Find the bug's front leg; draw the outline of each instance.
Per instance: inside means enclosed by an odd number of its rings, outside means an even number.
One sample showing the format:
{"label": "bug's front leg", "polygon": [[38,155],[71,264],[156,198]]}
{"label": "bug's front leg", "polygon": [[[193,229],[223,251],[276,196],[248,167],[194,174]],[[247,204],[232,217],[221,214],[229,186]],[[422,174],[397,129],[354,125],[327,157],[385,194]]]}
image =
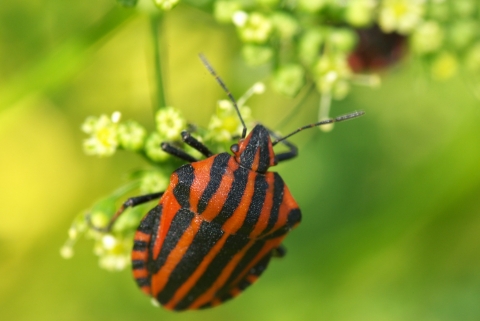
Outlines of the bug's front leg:
{"label": "bug's front leg", "polygon": [[208,147],[202,143],[192,136],[191,135],[188,131],[185,130],[181,132],[181,134],[182,140],[187,144],[201,153],[206,157],[210,157],[215,154],[211,151],[210,151]]}
{"label": "bug's front leg", "polygon": [[280,140],[282,137],[276,134],[271,130],[267,128],[267,129],[271,136],[277,140],[281,141],[279,142],[288,147],[289,151],[276,154],[275,157],[276,163],[291,159],[297,156],[298,154],[298,148],[292,143],[286,140]]}
{"label": "bug's front leg", "polygon": [[158,192],[160,193],[155,193],[143,195],[132,197],[125,201],[122,205],[112,217],[108,224],[105,228],[100,228],[92,226],[89,215],[87,219],[92,228],[98,231],[105,232],[110,232],[115,222],[126,209],[130,207],[134,207],[148,202],[160,198],[165,192]]}
{"label": "bug's front leg", "polygon": [[[208,148],[207,146],[202,143],[192,136],[189,132],[184,130],[181,134],[183,142],[192,147],[198,151],[206,157],[210,157],[214,154]],[[199,160],[189,154],[183,150],[167,142],[163,142],[161,145],[162,150],[167,153],[190,163],[198,161]]]}
{"label": "bug's front leg", "polygon": [[181,149],[167,142],[162,142],[161,145],[162,150],[167,153],[178,158],[188,162],[190,163],[199,161],[197,159]]}

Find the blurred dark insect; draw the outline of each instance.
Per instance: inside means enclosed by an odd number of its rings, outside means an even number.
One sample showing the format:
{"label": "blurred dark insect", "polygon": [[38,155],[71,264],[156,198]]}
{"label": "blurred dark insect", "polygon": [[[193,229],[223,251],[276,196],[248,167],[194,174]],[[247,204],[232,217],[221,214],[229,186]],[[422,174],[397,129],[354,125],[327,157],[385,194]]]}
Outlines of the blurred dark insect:
{"label": "blurred dark insect", "polygon": [[390,66],[400,61],[406,52],[406,37],[395,32],[389,33],[384,33],[377,24],[367,29],[357,29],[356,31],[358,35],[358,43],[356,49],[349,55],[348,62],[354,72],[358,72],[376,70],[382,69]]}

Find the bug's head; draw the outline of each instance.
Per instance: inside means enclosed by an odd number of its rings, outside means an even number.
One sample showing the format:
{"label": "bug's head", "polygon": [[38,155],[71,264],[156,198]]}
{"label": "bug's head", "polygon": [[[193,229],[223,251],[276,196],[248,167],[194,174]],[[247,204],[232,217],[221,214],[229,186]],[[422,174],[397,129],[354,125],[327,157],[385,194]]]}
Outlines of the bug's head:
{"label": "bug's head", "polygon": [[362,110],[330,119],[323,120],[316,123],[307,125],[302,127],[283,137],[277,137],[272,143],[268,130],[263,126],[259,124],[255,126],[248,136],[246,135],[247,129],[235,99],[226,86],[203,55],[200,55],[200,58],[209,72],[214,76],[216,80],[224,90],[231,101],[243,126],[242,137],[238,144],[231,145],[231,151],[233,152],[235,160],[242,166],[261,173],[266,172],[270,166],[276,165],[278,159],[273,152],[273,146],[280,142],[291,148],[291,152],[283,154],[283,160],[290,158],[296,155],[296,147],[284,140],[305,129],[323,125],[347,120],[358,117],[364,114]]}
{"label": "bug's head", "polygon": [[253,128],[246,138],[240,140],[239,143],[231,146],[231,150],[234,154],[235,160],[242,166],[261,173],[266,172],[270,166],[276,165],[272,142],[269,133],[265,127],[259,124]]}

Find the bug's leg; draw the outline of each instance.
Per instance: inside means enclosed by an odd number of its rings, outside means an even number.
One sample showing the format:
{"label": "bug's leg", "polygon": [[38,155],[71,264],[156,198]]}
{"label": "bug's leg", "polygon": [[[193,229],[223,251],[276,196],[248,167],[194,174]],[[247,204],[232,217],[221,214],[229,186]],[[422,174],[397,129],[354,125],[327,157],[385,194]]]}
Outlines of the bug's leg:
{"label": "bug's leg", "polygon": [[158,193],[153,193],[130,198],[121,205],[121,206],[113,216],[108,224],[105,228],[98,228],[91,225],[90,218],[88,215],[87,219],[89,224],[93,229],[104,232],[110,232],[115,222],[122,213],[128,208],[137,206],[159,198],[165,193],[163,192]]}
{"label": "bug's leg", "polygon": [[[207,146],[206,146],[191,135],[188,131],[185,130],[181,132],[182,139],[184,142],[198,151],[205,156],[209,157],[213,155],[213,152],[210,151]],[[167,142],[163,142],[161,145],[162,150],[176,157],[188,162],[195,162],[199,160],[189,154],[183,150]]]}
{"label": "bug's leg", "polygon": [[164,142],[160,144],[163,151],[171,155],[181,159],[190,163],[199,161],[197,159],[181,149],[169,143],[165,142]]}
{"label": "bug's leg", "polygon": [[283,244],[281,244],[276,248],[272,250],[272,257],[282,258],[286,255],[287,251],[287,250]]}
{"label": "bug's leg", "polygon": [[195,149],[201,153],[206,157],[210,157],[215,154],[211,151],[210,151],[208,147],[202,143],[192,136],[191,135],[188,131],[184,130],[181,134],[182,140],[187,144]]}
{"label": "bug's leg", "polygon": [[[288,147],[289,151],[276,154],[275,157],[277,163],[294,158],[298,155],[298,148],[292,143],[286,140],[282,140],[279,142]],[[276,140],[281,139],[281,137],[273,132],[273,131],[267,128],[268,131],[273,138],[278,139]]]}
{"label": "bug's leg", "polygon": [[294,158],[295,157],[298,155],[298,148],[293,144],[288,141],[284,140],[282,140],[281,143],[285,145],[290,149],[289,151],[276,154],[275,158],[276,158],[277,163]]}

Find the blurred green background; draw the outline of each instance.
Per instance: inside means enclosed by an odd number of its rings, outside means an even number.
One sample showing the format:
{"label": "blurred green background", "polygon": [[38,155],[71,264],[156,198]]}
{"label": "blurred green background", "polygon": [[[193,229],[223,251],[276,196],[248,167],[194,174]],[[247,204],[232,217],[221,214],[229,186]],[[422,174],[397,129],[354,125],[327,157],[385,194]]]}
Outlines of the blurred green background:
{"label": "blurred green background", "polygon": [[[258,283],[238,298],[218,308],[197,312],[174,313],[155,307],[136,287],[129,271],[112,273],[99,269],[90,240],[77,243],[75,256],[69,260],[62,259],[58,253],[74,216],[125,181],[125,172],[143,165],[141,159],[126,153],[103,159],[83,155],[80,125],[87,116],[121,111],[125,119],[132,118],[152,128],[152,54],[147,17],[116,6],[113,0],[89,1],[24,1],[3,3],[0,7],[0,239],[0,320],[431,320],[480,320],[480,104],[461,77],[442,83],[432,83],[424,76],[421,65],[409,60],[382,74],[383,84],[379,89],[356,87],[346,99],[333,105],[332,116],[360,109],[367,111],[365,117],[338,125],[330,134],[311,129],[291,139],[300,146],[300,157],[274,169],[281,173],[302,208],[303,222],[287,239],[288,256],[273,262]],[[226,96],[200,63],[196,54],[204,52],[237,97],[266,74],[264,70],[247,68],[239,58],[237,41],[233,27],[220,26],[206,13],[181,5],[167,15],[164,23],[163,52],[168,103],[180,108],[190,121],[204,126],[214,110],[216,101]],[[276,127],[298,102],[268,91],[249,102],[255,118],[285,133],[316,120],[318,97],[313,95],[283,127]]]}

